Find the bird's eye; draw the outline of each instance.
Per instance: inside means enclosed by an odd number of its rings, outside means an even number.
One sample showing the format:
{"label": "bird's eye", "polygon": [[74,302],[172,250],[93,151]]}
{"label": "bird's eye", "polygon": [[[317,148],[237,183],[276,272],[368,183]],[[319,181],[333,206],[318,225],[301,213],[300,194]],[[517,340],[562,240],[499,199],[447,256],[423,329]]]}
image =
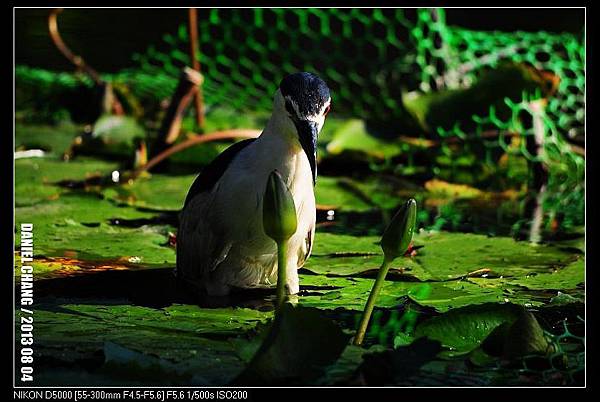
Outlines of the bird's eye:
{"label": "bird's eye", "polygon": [[332,106],[328,105],[325,110],[323,114],[325,117],[329,112],[331,107]]}

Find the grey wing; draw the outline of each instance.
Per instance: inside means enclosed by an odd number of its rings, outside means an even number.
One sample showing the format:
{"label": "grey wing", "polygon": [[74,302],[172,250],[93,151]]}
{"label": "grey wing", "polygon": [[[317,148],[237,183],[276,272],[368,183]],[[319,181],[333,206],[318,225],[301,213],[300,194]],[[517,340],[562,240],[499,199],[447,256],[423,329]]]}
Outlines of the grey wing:
{"label": "grey wing", "polygon": [[210,212],[214,192],[204,192],[198,194],[185,206],[180,215],[180,223],[177,238],[177,276],[195,283],[206,281],[210,275],[226,257],[231,247],[229,243],[225,242],[222,234],[218,232],[219,224],[213,221],[214,217]]}
{"label": "grey wing", "polygon": [[210,275],[227,256],[232,245],[224,240],[229,237],[223,235],[224,225],[219,221],[219,217],[212,213],[212,205],[215,194],[215,187],[218,187],[218,182],[231,163],[240,152],[253,143],[255,139],[248,139],[234,144],[228,148],[203,169],[201,173],[192,184],[184,203],[184,207],[180,215],[180,223],[177,238],[177,277],[199,285],[202,281],[206,285],[210,280]]}

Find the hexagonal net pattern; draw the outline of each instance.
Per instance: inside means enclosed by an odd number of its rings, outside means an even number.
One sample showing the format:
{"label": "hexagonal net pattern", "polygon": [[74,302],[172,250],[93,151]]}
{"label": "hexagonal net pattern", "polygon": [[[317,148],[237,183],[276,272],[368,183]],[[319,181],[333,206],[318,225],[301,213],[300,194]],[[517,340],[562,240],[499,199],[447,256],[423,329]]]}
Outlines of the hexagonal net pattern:
{"label": "hexagonal net pattern", "polygon": [[[452,154],[444,140],[451,137],[480,139],[487,149],[484,163],[490,166],[498,162],[493,151],[499,149],[518,154],[532,162],[560,161],[568,166],[569,175],[581,183],[584,162],[567,140],[583,143],[585,114],[585,49],[581,35],[540,32],[482,32],[447,26],[443,9],[295,9],[199,9],[200,62],[204,76],[203,92],[207,108],[223,105],[239,110],[270,110],[273,95],[283,75],[299,70],[314,71],[327,81],[333,93],[333,110],[336,115],[386,123],[402,131],[403,123],[412,119],[402,96],[412,92],[430,94],[467,88],[479,78],[481,73],[506,61],[525,63],[539,70],[549,71],[560,80],[556,88],[541,109],[538,101],[543,97],[538,93],[523,93],[522,99],[505,99],[501,113],[496,105],[491,105],[488,113],[457,119],[454,127],[434,127],[419,135],[441,139],[441,153]],[[115,82],[128,83],[133,94],[159,102],[169,97],[175,88],[181,68],[190,64],[187,25],[181,25],[175,34],[165,35],[163,41],[134,56],[138,66],[106,78]],[[59,80],[41,75],[32,75],[21,69],[24,79],[46,80],[54,85],[70,83],[61,75]],[[499,133],[490,137],[490,131]]]}
{"label": "hexagonal net pattern", "polygon": [[[270,109],[273,95],[282,77],[291,72],[300,70],[313,71],[326,78],[335,96],[336,109],[344,114],[363,116],[392,115],[397,109],[403,85],[414,89],[419,85],[411,32],[414,26],[406,11],[398,9],[327,9],[214,9],[200,11],[199,34],[202,70],[205,77],[204,92],[207,105],[224,104],[242,110]],[[189,62],[186,50],[188,38],[186,26],[182,26],[177,35],[167,35],[164,42],[171,46],[160,51],[151,46],[145,54],[136,56],[142,71],[152,72],[159,71],[176,77],[181,67]]]}

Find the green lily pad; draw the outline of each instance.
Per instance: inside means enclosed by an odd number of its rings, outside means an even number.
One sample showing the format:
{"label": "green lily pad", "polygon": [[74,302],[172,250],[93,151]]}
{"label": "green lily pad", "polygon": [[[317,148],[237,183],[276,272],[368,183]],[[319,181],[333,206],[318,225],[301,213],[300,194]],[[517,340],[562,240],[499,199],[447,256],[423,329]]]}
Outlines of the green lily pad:
{"label": "green lily pad", "polygon": [[[169,157],[169,162],[173,164],[181,164],[193,166],[198,166],[198,173],[205,166],[212,162],[216,157],[233,144],[230,142],[207,142],[209,143],[204,143],[193,146],[176,153]],[[176,143],[182,142],[186,140],[186,137],[180,137]],[[175,176],[171,176],[171,178],[176,178]]]}
{"label": "green lily pad", "polygon": [[[75,137],[83,132],[83,127],[71,124],[61,124],[56,126],[38,125],[29,125],[15,124],[15,149],[42,149],[54,156],[60,156],[69,148]],[[18,174],[18,169],[16,169],[15,174]]]}
{"label": "green lily pad", "polygon": [[[483,269],[481,274],[487,281],[487,270],[497,276],[512,277],[522,277],[533,274],[552,273],[580,260],[579,256],[558,247],[546,245],[536,245],[525,242],[519,242],[507,237],[494,237],[465,233],[435,232],[420,231],[414,238],[414,244],[424,246],[417,251],[416,257],[395,260],[393,267],[410,269],[420,280],[435,280],[442,281],[462,278]],[[360,272],[380,266],[382,253],[377,236],[354,236],[325,233],[317,233],[312,256],[304,266],[314,272],[347,274],[353,271]],[[338,250],[346,250],[340,254]]]}
{"label": "green lily pad", "polygon": [[[583,280],[583,262],[578,256],[556,247],[517,242],[509,238],[442,232],[421,232],[414,238],[415,244],[423,246],[413,258],[398,258],[392,265],[393,270],[385,284],[377,304],[381,307],[392,307],[398,304],[404,296],[408,296],[423,282],[431,286],[431,293],[418,303],[443,311],[471,304],[479,304],[489,302],[509,302],[530,306],[541,305],[540,295],[533,294],[527,289],[544,289],[548,287],[558,290],[572,290]],[[317,235],[312,257],[305,263],[306,273],[301,274],[301,286],[314,287],[315,291],[302,298],[301,303],[322,308],[344,307],[353,310],[359,310],[363,308],[374,281],[364,277],[367,272],[375,273],[381,264],[382,253],[376,236],[353,236],[322,233]],[[339,249],[347,250],[347,253],[337,253]],[[404,270],[404,275],[398,275],[399,269]],[[543,299],[549,299],[553,294]]]}
{"label": "green lily pad", "polygon": [[153,174],[149,177],[141,177],[130,183],[126,183],[122,185],[107,188],[102,191],[103,195],[110,199],[133,206],[153,209],[159,211],[177,211],[181,209],[188,191],[195,179],[196,175],[175,176],[176,177],[158,174]]}
{"label": "green lily pad", "polygon": [[379,255],[383,254],[379,244],[380,238],[375,236],[355,236],[339,234],[323,233],[316,232],[316,235],[312,253],[313,256],[333,256],[353,254]]}
{"label": "green lily pad", "polygon": [[488,303],[453,309],[439,316],[430,318],[417,326],[414,334],[414,338],[426,337],[438,341],[456,353],[465,353],[474,349],[497,327],[505,323],[511,324],[516,321],[523,307],[512,304]]}
{"label": "green lily pad", "polygon": [[[126,207],[119,207],[107,200],[103,200],[92,194],[73,193],[63,195],[57,199],[41,205],[18,207],[15,211],[17,228],[22,223],[33,223],[35,235],[35,256],[57,257],[65,256],[91,261],[131,258],[142,266],[164,266],[175,262],[175,251],[167,246],[168,233],[176,229],[164,224],[146,225],[133,229],[112,225],[110,220],[115,218],[126,219],[150,219],[155,215]],[[16,244],[20,243],[20,235],[17,231]]]}
{"label": "green lily pad", "polygon": [[[224,340],[244,333],[267,319],[271,314],[248,309],[206,309],[188,305],[174,305],[160,310],[130,305],[76,304],[36,304],[36,350],[46,357],[72,364],[80,359],[92,360],[94,356],[105,351],[107,342],[117,344],[119,348],[109,347],[107,359],[111,362],[111,370],[133,361],[138,366],[149,359],[152,364],[158,362],[176,367],[183,373],[198,373],[195,383],[207,385],[223,385],[228,370],[231,374],[243,370],[243,362],[236,356],[234,347]],[[129,373],[124,379],[122,374],[110,376],[110,369],[100,366],[106,382],[116,385],[137,379],[148,381],[151,373]],[[154,379],[156,384],[174,384],[172,376]],[[202,371],[206,369],[216,371],[212,378]],[[40,366],[40,375],[48,376],[47,370]],[[183,385],[189,377],[183,376],[178,385]],[[128,350],[127,356],[123,356],[123,348]],[[17,311],[17,323],[21,314]]]}
{"label": "green lily pad", "polygon": [[392,350],[363,355],[363,362],[358,369],[361,378],[363,378],[366,385],[375,386],[382,386],[397,383],[416,374],[422,366],[433,360],[441,350],[440,343],[436,341],[428,339],[419,339],[411,344]]}
{"label": "green lily pad", "polygon": [[584,284],[585,270],[585,263],[583,259],[579,259],[571,263],[548,273],[538,273],[534,272],[514,278],[496,278],[488,280],[477,278],[471,278],[470,281],[480,284],[486,283],[486,286],[496,286],[498,287],[517,286],[532,290],[542,290],[549,291],[554,290],[558,291],[575,289]]}
{"label": "green lily pad", "polygon": [[514,322],[508,330],[504,345],[504,356],[509,359],[517,359],[528,355],[537,354],[545,355],[554,351],[545,335],[543,330],[534,315],[528,311],[522,311],[519,315],[518,319]]}
{"label": "green lily pad", "polygon": [[505,120],[509,112],[504,100],[508,98],[514,102],[520,102],[523,92],[533,95],[537,91],[541,92],[548,80],[538,71],[523,64],[509,63],[502,63],[492,70],[485,71],[475,83],[468,88],[439,91],[422,94],[408,94],[403,97],[403,104],[418,122],[423,130],[430,132],[439,127],[450,129],[458,122],[466,123],[471,121],[473,115],[482,116],[488,114],[491,106],[496,106],[497,115]]}
{"label": "green lily pad", "polygon": [[378,159],[386,159],[400,154],[406,149],[400,142],[386,141],[377,138],[369,134],[366,129],[364,121],[355,119],[352,119],[340,126],[333,135],[332,139],[328,144],[326,148],[329,155],[338,155],[344,152],[348,152],[361,154]]}
{"label": "green lily pad", "polygon": [[408,192],[403,182],[396,183],[376,178],[368,178],[360,180],[352,179],[345,177],[329,177],[319,176],[315,190],[315,196],[318,204],[330,206],[345,212],[362,212],[377,209],[387,210],[394,209],[409,198],[405,195],[408,193],[412,196],[415,191],[422,191],[413,185]]}
{"label": "green lily pad", "polygon": [[174,362],[170,359],[160,357],[121,346],[112,342],[105,342],[104,351],[105,363],[98,371],[113,381],[142,384],[150,382],[164,385],[209,386],[218,386],[230,383],[244,368],[244,364],[227,350],[215,350],[209,346],[206,353],[196,353],[188,359]]}
{"label": "green lily pad", "polygon": [[[172,227],[162,224],[151,224],[135,229],[125,228],[111,224],[112,219],[148,219],[150,224],[154,214],[120,206],[95,194],[93,187],[88,191],[74,191],[55,184],[64,180],[81,180],[100,175],[105,175],[117,167],[115,163],[106,162],[88,158],[79,158],[73,161],[65,162],[49,158],[42,159],[22,159],[15,162],[16,171],[15,200],[15,223],[17,228],[23,223],[33,223],[35,236],[35,257],[64,257],[89,261],[108,260],[118,268],[118,260],[134,261],[133,265],[150,266],[162,266],[175,261],[174,249],[166,247],[168,231],[175,231]],[[37,280],[52,274],[53,270],[64,272],[77,269],[77,263],[72,261],[58,260],[41,261],[39,258],[34,262]],[[20,243],[20,231],[16,231],[16,244]]]}
{"label": "green lily pad", "polygon": [[385,349],[380,345],[374,345],[369,348],[368,349],[350,344],[344,350],[336,362],[325,368],[325,371],[321,377],[316,380],[314,385],[321,386],[341,384],[346,384],[354,379],[358,368],[363,362],[363,357],[367,354],[381,352]]}
{"label": "green lily pad", "polygon": [[104,144],[118,144],[122,146],[133,146],[135,138],[145,138],[145,131],[141,125],[132,117],[124,115],[102,115],[95,123],[92,130],[92,137],[101,139]]}
{"label": "green lily pad", "polygon": [[54,183],[64,180],[83,180],[95,176],[105,175],[118,168],[118,163],[108,162],[87,158],[81,158],[67,162],[48,157],[49,158],[38,158],[20,159],[15,161],[15,207],[32,206],[37,203],[55,199],[67,191]]}
{"label": "green lily pad", "polygon": [[318,204],[339,208],[345,211],[365,211],[373,208],[373,204],[363,196],[351,191],[346,187],[343,186],[342,181],[336,178],[321,176],[319,175],[315,189],[315,197]]}
{"label": "green lily pad", "polygon": [[[303,305],[329,309],[343,308],[356,311],[362,311],[374,283],[374,279],[364,279],[349,277],[326,277],[319,275],[300,275],[301,289],[306,286],[317,290],[309,290],[300,299],[299,303]],[[430,287],[430,292],[427,297],[419,298],[418,303],[424,306],[432,307],[438,311],[443,312],[453,308],[489,302],[503,302],[507,300],[520,304],[540,305],[539,301],[532,301],[530,296],[516,293],[508,295],[500,288],[487,288],[462,280],[444,282],[426,282]],[[383,308],[392,308],[404,303],[406,297],[412,297],[418,293],[423,282],[386,281],[377,300],[376,306]],[[336,292],[337,297],[330,297],[329,292]]]}
{"label": "green lily pad", "polygon": [[419,250],[415,259],[433,278],[440,280],[465,276],[478,270],[487,269],[500,276],[508,277],[523,276],[533,273],[552,273],[555,269],[564,267],[578,259],[578,257],[557,247],[519,242],[507,237],[494,237],[465,233],[433,232],[423,232],[416,236],[414,240],[415,244],[426,246]]}
{"label": "green lily pad", "polygon": [[[227,337],[234,336],[251,329],[258,323],[267,319],[271,314],[249,309],[229,308],[207,309],[192,305],[173,305],[162,309],[158,309],[122,304],[111,305],[93,304],[41,304],[36,306],[36,325],[40,330],[40,339],[63,342],[76,342],[87,337],[97,329],[101,328],[96,337],[88,340],[94,342],[115,341],[119,340],[133,346],[144,341],[136,339],[135,330],[160,333],[167,337],[180,334],[192,339],[206,335]],[[170,356],[190,356],[183,344],[177,345],[160,344],[158,338],[153,345],[158,349],[174,349]],[[58,320],[65,325],[57,326],[52,324]]]}

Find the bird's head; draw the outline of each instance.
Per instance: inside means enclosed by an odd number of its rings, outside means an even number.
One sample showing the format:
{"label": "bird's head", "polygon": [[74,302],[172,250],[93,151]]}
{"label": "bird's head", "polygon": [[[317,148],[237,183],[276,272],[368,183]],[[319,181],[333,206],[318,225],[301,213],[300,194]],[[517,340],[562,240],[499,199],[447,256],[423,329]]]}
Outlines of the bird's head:
{"label": "bird's head", "polygon": [[284,117],[283,121],[289,132],[297,138],[308,158],[313,174],[313,182],[316,182],[316,156],[317,138],[323,126],[326,116],[330,110],[331,100],[329,89],[325,82],[314,74],[306,72],[298,72],[285,77],[281,82],[275,97],[273,113]]}

